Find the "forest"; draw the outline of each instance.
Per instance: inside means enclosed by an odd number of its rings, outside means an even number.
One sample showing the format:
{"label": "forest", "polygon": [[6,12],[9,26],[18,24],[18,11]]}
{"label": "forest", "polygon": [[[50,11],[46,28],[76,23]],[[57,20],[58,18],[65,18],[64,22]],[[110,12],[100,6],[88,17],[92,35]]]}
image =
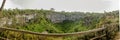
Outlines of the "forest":
{"label": "forest", "polygon": [[[13,28],[13,29],[24,30],[35,32],[48,34],[51,33],[68,33],[79,32],[86,31],[94,29],[104,27],[102,26],[107,27],[108,27],[109,36],[108,36],[110,40],[113,40],[115,33],[118,32],[119,28],[119,10],[114,11],[110,12],[99,13],[95,12],[66,12],[64,11],[58,12],[53,9],[48,10],[40,9],[19,9],[15,8],[17,9],[5,9],[3,10],[1,16],[2,14],[2,18],[0,18],[0,27]],[[54,37],[49,37],[49,36],[47,37],[38,35],[30,34],[23,33],[17,32],[6,30],[1,30],[0,33],[0,37],[2,37],[6,38],[10,40],[88,40],[96,36],[99,36],[99,34],[104,34],[103,32],[99,32],[91,33],[84,35],[76,36],[56,37],[58,38]],[[106,37],[106,36],[102,37],[99,39],[95,39],[98,40],[107,40]],[[111,29],[111,25],[113,29],[112,31],[110,31]]]}

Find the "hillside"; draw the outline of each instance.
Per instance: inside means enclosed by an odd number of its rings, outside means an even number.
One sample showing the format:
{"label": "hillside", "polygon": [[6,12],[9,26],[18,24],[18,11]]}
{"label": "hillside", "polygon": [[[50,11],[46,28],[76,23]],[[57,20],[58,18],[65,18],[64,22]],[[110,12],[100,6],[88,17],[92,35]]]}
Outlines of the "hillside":
{"label": "hillside", "polygon": [[[3,16],[4,17],[0,18],[0,27],[14,28],[15,29],[26,30],[35,32],[44,33],[67,33],[78,32],[85,31],[101,27],[106,24],[110,25],[113,24],[118,24],[114,26],[117,26],[119,25],[118,21],[119,23],[118,19],[119,21],[118,17],[119,19],[119,12],[118,10],[116,11],[102,13],[86,12],[63,12],[65,11],[58,12],[51,10],[46,10],[40,9],[42,10],[32,9],[23,9],[25,10],[19,9],[7,9],[3,10],[3,14],[2,14]],[[32,38],[32,40],[36,40],[40,39],[42,40],[41,38],[37,38],[37,36],[29,34],[25,34],[14,32],[8,30],[4,31],[4,30],[0,32],[1,35],[0,36],[10,38],[12,40],[12,38],[17,40],[18,38],[16,37],[19,37],[20,36],[20,37],[19,40],[25,39],[28,40]],[[79,40],[79,37],[66,37],[63,39],[70,40],[74,40],[72,39]],[[115,31],[118,30],[117,28]],[[90,38],[88,38],[86,39],[85,37],[86,40]],[[22,36],[19,35],[24,35]],[[48,39],[50,39],[49,37]]]}

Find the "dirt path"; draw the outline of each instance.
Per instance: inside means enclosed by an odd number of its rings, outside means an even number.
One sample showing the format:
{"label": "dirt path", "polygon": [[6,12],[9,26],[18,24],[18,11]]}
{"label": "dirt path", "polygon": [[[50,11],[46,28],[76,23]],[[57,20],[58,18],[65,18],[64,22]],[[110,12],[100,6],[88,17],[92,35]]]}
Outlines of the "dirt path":
{"label": "dirt path", "polygon": [[120,32],[119,32],[117,33],[116,34],[116,35],[114,39],[115,40],[120,40]]}

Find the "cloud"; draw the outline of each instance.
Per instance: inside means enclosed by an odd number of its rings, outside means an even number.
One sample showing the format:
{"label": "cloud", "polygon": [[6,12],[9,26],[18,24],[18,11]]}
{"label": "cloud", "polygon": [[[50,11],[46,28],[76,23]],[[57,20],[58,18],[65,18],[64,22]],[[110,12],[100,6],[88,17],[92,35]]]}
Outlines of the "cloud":
{"label": "cloud", "polygon": [[11,5],[13,5],[10,7],[14,8],[12,7],[17,7],[25,9],[27,8],[28,9],[37,9],[35,8],[39,9],[44,8],[42,9],[47,9],[54,8],[59,11],[63,10],[68,11],[98,11],[96,12],[101,11],[99,12],[103,11],[102,12],[105,10],[115,10],[118,8],[116,7],[118,3],[118,0],[33,0],[35,1],[27,0],[7,0],[9,1],[7,5],[9,5],[7,6],[8,8],[10,4]]}
{"label": "cloud", "polygon": [[[8,9],[11,8],[23,8],[21,7],[20,6],[13,3],[9,0],[7,0],[5,4],[4,8]],[[2,0],[0,0],[0,4],[2,4]]]}

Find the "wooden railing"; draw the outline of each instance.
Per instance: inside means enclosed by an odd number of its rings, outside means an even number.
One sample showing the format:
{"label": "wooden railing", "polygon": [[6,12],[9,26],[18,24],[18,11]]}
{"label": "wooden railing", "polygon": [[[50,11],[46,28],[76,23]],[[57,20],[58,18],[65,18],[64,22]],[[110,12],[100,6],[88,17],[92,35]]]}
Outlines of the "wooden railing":
{"label": "wooden railing", "polygon": [[79,32],[71,33],[46,33],[48,34],[43,33],[33,32],[31,31],[21,30],[10,28],[0,27],[0,29],[5,30],[7,30],[17,32],[25,33],[38,35],[45,36],[69,36],[80,35],[88,33],[100,31],[105,29],[105,27],[101,28],[99,28],[91,30]]}
{"label": "wooden railing", "polygon": [[[104,26],[100,28],[90,30],[86,31],[77,32],[69,33],[42,33],[30,31],[17,29],[9,28],[4,27],[0,27],[0,30],[7,31],[5,30],[10,31],[17,32],[21,33],[30,34],[42,36],[49,37],[60,37],[73,36],[78,36],[79,35],[80,36],[86,34],[88,35],[89,33],[93,33],[97,34],[95,33],[99,34],[94,37],[89,39],[92,40],[93,40],[105,37],[107,39],[109,39],[109,37],[108,37],[110,33],[114,31],[114,29],[118,28],[119,27],[115,26],[114,25],[117,25],[115,24],[112,26],[110,25],[109,25],[105,27]],[[6,39],[2,37],[1,37],[0,39]]]}
{"label": "wooden railing", "polygon": [[[49,37],[48,36],[56,37],[60,37],[71,36],[76,36],[85,34],[90,33],[101,31],[107,29],[105,27],[94,29],[86,31],[79,32],[69,33],[46,33],[48,34],[43,33],[35,32],[24,30],[13,29],[13,28],[0,27],[0,30],[5,30],[3,31],[7,30],[17,32],[24,33],[37,35]],[[91,40],[95,40],[93,39],[99,38],[105,36],[105,35],[106,34],[102,35],[101,36],[90,39]],[[0,37],[0,39],[4,39],[7,40],[5,38]]]}

